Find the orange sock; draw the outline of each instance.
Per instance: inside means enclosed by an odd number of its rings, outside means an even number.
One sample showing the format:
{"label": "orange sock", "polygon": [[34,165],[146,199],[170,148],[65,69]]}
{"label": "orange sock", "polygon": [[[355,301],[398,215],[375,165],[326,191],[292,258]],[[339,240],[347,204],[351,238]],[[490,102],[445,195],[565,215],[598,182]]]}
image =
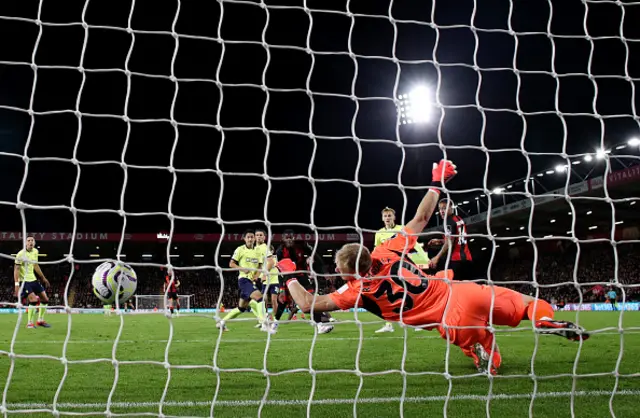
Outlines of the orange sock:
{"label": "orange sock", "polygon": [[[544,317],[553,318],[554,316],[554,311],[551,305],[547,302],[538,298],[537,303],[535,301],[530,303],[527,307],[527,315],[530,320],[535,321],[539,320]],[[533,311],[535,306],[535,312]]]}

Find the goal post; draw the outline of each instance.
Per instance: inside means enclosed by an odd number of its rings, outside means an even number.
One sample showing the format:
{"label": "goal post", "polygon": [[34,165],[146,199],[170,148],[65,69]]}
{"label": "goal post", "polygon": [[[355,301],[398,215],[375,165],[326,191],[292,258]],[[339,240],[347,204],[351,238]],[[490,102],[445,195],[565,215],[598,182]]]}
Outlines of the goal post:
{"label": "goal post", "polygon": [[[165,304],[166,299],[168,308],[169,300],[165,298],[165,294],[160,295],[135,295],[135,309],[138,310],[164,310]],[[178,295],[178,303],[181,309],[187,310],[191,309],[191,301],[194,295]]]}

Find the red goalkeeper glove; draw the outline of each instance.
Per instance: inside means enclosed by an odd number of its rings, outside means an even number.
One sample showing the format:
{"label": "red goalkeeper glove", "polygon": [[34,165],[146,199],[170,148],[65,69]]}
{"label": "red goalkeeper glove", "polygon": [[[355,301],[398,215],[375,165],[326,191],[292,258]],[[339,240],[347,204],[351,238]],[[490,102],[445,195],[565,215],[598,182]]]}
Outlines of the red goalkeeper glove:
{"label": "red goalkeeper glove", "polygon": [[432,176],[432,185],[440,185],[447,182],[457,174],[456,167],[451,161],[442,159],[438,164],[433,163]]}

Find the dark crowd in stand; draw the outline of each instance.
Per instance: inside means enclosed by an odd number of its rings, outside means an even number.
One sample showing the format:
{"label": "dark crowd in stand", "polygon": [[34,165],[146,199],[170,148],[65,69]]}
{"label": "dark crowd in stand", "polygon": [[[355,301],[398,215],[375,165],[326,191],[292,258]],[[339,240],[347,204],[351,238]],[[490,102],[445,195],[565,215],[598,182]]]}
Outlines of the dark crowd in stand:
{"label": "dark crowd in stand", "polygon": [[[615,283],[614,251],[609,244],[600,244],[581,249],[576,270],[576,248],[559,243],[554,251],[538,251],[535,280],[539,285],[539,297],[555,303],[604,302],[604,295],[593,291],[595,282]],[[490,251],[476,251],[474,258],[475,275],[478,279],[487,278],[489,271],[491,280],[524,293],[534,295],[536,291],[533,272],[534,260],[533,251],[512,248],[507,252],[497,253],[490,264]],[[191,308],[212,308],[217,306],[220,293],[222,289],[221,282],[214,270],[175,271],[181,283],[179,294],[192,295]],[[612,285],[618,294],[618,303],[622,300],[623,287],[626,301],[640,301],[640,247],[636,245],[618,246],[618,259],[617,278],[620,285]],[[92,294],[91,277],[96,264],[77,264],[68,291],[69,306],[76,308],[102,307],[100,301]],[[50,305],[64,305],[64,293],[69,281],[71,266],[65,263],[41,266],[51,285],[47,292],[51,300]],[[136,295],[162,295],[166,270],[156,267],[135,267],[139,279]],[[12,259],[1,258],[0,263],[0,302],[15,302]],[[234,307],[238,301],[237,274],[228,271],[224,276],[224,287],[222,302],[225,307]],[[331,292],[343,284],[342,279],[336,278],[332,281],[320,276],[317,287],[321,294]],[[334,266],[325,257],[325,271],[334,272]],[[605,293],[611,286],[604,285]],[[581,298],[578,288],[583,293]]]}

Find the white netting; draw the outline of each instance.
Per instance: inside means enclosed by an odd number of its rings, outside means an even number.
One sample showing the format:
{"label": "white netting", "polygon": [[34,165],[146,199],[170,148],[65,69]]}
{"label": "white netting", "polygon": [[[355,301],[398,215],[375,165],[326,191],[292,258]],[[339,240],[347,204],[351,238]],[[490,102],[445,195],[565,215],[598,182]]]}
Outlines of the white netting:
{"label": "white netting", "polygon": [[[165,306],[164,300],[166,299],[164,295],[135,295],[135,310],[142,309],[146,310],[161,309]],[[194,295],[178,295],[178,299],[177,303],[178,304],[174,303],[174,307],[180,306],[180,309],[191,309],[191,300]]]}
{"label": "white netting", "polygon": [[[612,1],[478,2],[351,1],[333,7],[320,2],[236,1],[110,2],[87,0],[62,4],[41,0],[37,2],[8,2],[0,6],[4,51],[0,51],[2,114],[0,172],[6,178],[0,206],[19,225],[23,238],[33,229],[72,232],[65,258],[39,262],[45,272],[69,266],[61,288],[62,302],[48,307],[65,311],[66,331],[56,354],[42,354],[23,347],[24,307],[7,291],[0,300],[17,309],[17,322],[3,322],[0,354],[6,368],[0,412],[6,416],[19,413],[178,416],[188,407],[201,408],[194,415],[236,416],[239,407],[257,407],[257,415],[279,415],[275,408],[301,407],[292,413],[377,416],[434,414],[472,405],[467,415],[510,416],[522,400],[529,416],[569,413],[574,417],[593,407],[597,414],[634,416],[633,398],[640,394],[637,368],[622,361],[640,354],[630,342],[639,328],[628,295],[638,296],[636,212],[638,141],[625,142],[638,132],[637,94],[640,3]],[[151,269],[174,267],[184,287],[208,277],[198,290],[216,300],[205,308],[220,307],[226,295],[238,296],[224,238],[217,242],[215,252],[181,265],[176,261],[174,234],[191,221],[223,235],[260,223],[266,225],[268,241],[285,227],[309,230],[314,254],[320,251],[320,233],[349,231],[363,244],[378,228],[380,208],[395,205],[400,223],[409,220],[430,179],[430,164],[444,157],[456,162],[460,175],[445,193],[460,204],[458,211],[467,221],[474,257],[489,249],[486,284],[505,284],[549,299],[554,289],[574,289],[578,307],[585,306],[584,288],[599,286],[616,288],[622,309],[613,324],[592,319],[596,332],[614,334],[613,368],[595,367],[604,354],[587,350],[587,343],[570,353],[571,370],[557,371],[542,364],[554,355],[529,324],[507,334],[489,327],[514,366],[478,389],[475,371],[461,368],[453,346],[428,348],[417,361],[411,353],[414,341],[441,342],[437,337],[412,337],[409,326],[385,342],[369,336],[378,324],[359,313],[340,321],[357,328],[353,337],[323,336],[306,328],[248,343],[260,345],[260,366],[225,363],[233,341],[219,331],[207,347],[213,360],[194,364],[180,357],[177,318],[166,318],[166,337],[150,336],[148,348],[162,346],[162,358],[129,357],[126,350],[140,340],[122,339],[131,318],[119,315],[117,329],[108,343],[110,355],[71,360],[72,333],[84,319],[71,313],[81,292],[74,287],[97,260],[79,248],[78,233],[85,232],[91,216],[103,216],[121,232],[117,247],[104,257],[127,262],[146,278]],[[50,396],[41,403],[11,389],[28,387],[21,369],[38,360],[58,361],[64,367]],[[108,394],[88,403],[66,393],[73,383],[72,367],[112,365]],[[134,255],[126,238],[132,230],[168,230],[167,248],[149,258]],[[571,271],[546,279],[567,260],[540,265],[556,251],[544,245],[552,240],[574,245]],[[175,374],[202,370],[216,375],[180,397],[172,383]],[[411,90],[418,84],[428,84],[430,115],[427,125],[408,101]],[[285,393],[274,390],[275,379],[307,375],[303,392]],[[162,378],[126,380],[127,367],[166,368]],[[303,366],[296,366],[280,343],[296,343],[307,337]],[[139,389],[160,382],[162,390],[131,401],[118,392],[122,387]],[[610,271],[583,274],[584,264],[601,257],[612,262]],[[503,269],[514,255],[503,248],[530,245],[519,266]],[[401,339],[401,358],[394,362],[380,345],[392,342]],[[8,240],[0,256],[10,262],[21,244]],[[243,386],[232,379],[246,379],[252,393],[229,393],[227,387]],[[524,334],[536,337],[510,352],[504,348]],[[600,209],[600,223],[589,223],[591,205]],[[351,341],[342,352],[325,346],[346,341]],[[421,369],[425,357],[445,362]],[[330,355],[355,358],[347,367]],[[68,191],[69,198],[57,199],[57,189]],[[622,215],[631,229],[618,229]],[[509,214],[525,210],[525,217],[509,218]],[[164,296],[153,296],[164,312]],[[604,410],[592,400],[606,398]],[[190,334],[187,343],[203,342]],[[345,386],[348,396],[332,389]],[[140,294],[136,301],[155,301]]]}

